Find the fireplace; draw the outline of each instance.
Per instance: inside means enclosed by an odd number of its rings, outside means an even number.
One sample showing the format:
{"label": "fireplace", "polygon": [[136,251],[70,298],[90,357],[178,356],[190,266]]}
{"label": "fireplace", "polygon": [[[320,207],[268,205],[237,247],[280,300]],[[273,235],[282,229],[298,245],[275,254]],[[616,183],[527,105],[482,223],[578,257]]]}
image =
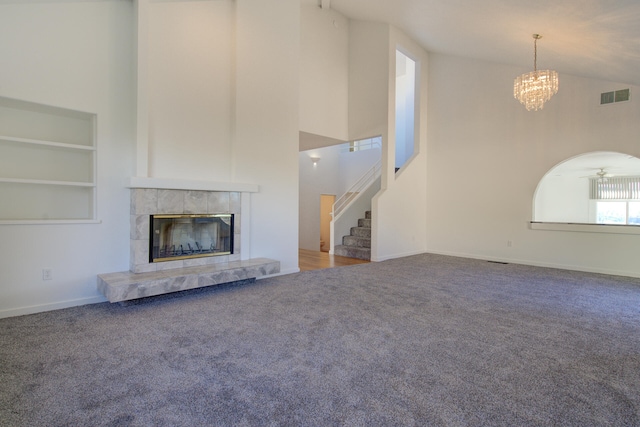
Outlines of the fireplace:
{"label": "fireplace", "polygon": [[[243,244],[247,243],[244,237],[248,226],[243,208],[250,209],[249,191],[190,190],[136,187],[131,189],[130,268],[131,273],[142,273],[209,265],[238,261],[242,259]],[[178,235],[166,235],[158,242],[161,233],[171,228],[182,230]],[[163,219],[160,226],[150,224],[152,218]],[[185,225],[193,226],[193,234],[184,231]],[[217,229],[201,231],[211,227],[217,227]],[[156,234],[156,243],[152,243]],[[214,226],[206,223],[219,224]],[[144,181],[144,185],[151,184]],[[164,181],[159,182],[164,185]]]}
{"label": "fireplace", "polygon": [[258,192],[258,185],[228,183],[217,183],[136,177],[131,179],[130,232],[130,271],[98,275],[98,288],[112,303],[242,280],[252,280],[280,272],[280,261],[264,258],[249,258],[250,194]]}
{"label": "fireplace", "polygon": [[234,230],[234,214],[223,213],[225,214],[200,214],[150,215],[149,263],[186,259],[226,255],[233,253]]}

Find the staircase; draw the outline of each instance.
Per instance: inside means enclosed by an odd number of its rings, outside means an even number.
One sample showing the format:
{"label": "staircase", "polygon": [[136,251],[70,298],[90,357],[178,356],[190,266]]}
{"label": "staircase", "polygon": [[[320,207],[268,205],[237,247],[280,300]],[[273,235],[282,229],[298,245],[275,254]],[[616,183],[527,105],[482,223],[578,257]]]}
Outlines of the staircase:
{"label": "staircase", "polygon": [[358,219],[358,227],[351,227],[350,234],[351,235],[343,236],[342,245],[336,245],[334,249],[334,255],[342,256],[366,260],[370,260],[371,256],[371,211],[367,211],[365,214],[365,218]]}

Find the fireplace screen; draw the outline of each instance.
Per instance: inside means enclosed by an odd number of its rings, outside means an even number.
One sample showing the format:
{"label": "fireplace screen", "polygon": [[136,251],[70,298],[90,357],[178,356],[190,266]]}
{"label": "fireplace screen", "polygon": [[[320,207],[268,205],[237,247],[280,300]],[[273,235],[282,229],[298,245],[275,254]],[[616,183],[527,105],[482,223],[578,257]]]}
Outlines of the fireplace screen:
{"label": "fireplace screen", "polygon": [[202,215],[151,215],[150,240],[150,262],[156,262],[231,254],[233,251],[233,238],[234,234],[233,227],[234,214],[204,214]]}

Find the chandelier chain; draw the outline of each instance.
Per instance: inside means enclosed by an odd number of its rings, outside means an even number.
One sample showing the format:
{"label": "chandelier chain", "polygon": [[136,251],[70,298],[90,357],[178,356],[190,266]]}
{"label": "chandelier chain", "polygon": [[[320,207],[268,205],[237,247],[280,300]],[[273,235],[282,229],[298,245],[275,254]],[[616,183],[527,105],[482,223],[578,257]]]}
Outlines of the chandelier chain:
{"label": "chandelier chain", "polygon": [[537,71],[537,39],[538,38],[534,37],[534,72]]}

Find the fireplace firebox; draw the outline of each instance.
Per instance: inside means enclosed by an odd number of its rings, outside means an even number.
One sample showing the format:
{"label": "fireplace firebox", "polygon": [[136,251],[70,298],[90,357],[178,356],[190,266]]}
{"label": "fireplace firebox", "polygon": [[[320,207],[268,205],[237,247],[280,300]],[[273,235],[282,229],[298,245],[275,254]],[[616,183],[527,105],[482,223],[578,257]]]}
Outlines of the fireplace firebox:
{"label": "fireplace firebox", "polygon": [[166,215],[150,215],[149,263],[194,258],[233,254],[234,220],[234,214],[196,214]]}

